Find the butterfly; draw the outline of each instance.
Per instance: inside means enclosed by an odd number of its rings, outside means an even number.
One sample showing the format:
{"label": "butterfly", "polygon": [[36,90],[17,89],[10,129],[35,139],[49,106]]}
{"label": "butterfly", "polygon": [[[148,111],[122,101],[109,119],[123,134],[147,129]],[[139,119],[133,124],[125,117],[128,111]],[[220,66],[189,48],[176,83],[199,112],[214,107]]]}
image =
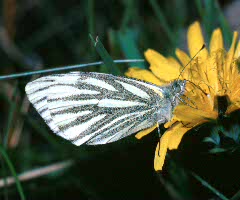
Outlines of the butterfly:
{"label": "butterfly", "polygon": [[27,84],[25,89],[29,100],[54,133],[70,141],[74,144],[79,146],[83,144],[94,145],[110,143],[121,139],[137,132],[151,127],[157,124],[161,124],[170,121],[174,108],[182,101],[181,97],[185,91],[186,81],[178,80],[161,87],[156,85],[139,80],[116,76],[108,74],[89,72],[71,72],[69,73],[51,75],[39,78]]}

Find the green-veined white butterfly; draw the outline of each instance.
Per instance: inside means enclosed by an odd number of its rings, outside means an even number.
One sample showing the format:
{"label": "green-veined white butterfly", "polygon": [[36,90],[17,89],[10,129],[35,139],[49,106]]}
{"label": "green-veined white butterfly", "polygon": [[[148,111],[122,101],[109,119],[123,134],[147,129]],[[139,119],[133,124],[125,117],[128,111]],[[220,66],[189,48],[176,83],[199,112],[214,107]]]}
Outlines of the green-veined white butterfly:
{"label": "green-veined white butterfly", "polygon": [[54,133],[70,141],[76,145],[86,144],[91,145],[104,144],[116,141],[129,135],[158,124],[164,123],[170,120],[172,116],[173,110],[181,100],[180,96],[184,94],[186,81],[177,80],[163,87],[137,80],[99,73],[72,72],[64,74],[57,74],[43,77],[31,82],[26,85],[26,92],[30,101]]}

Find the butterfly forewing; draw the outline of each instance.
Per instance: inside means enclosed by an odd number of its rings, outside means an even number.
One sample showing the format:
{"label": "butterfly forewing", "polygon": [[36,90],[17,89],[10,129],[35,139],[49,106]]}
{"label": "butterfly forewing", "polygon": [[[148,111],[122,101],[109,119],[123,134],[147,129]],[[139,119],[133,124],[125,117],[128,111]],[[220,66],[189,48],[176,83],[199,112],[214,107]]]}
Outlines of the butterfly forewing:
{"label": "butterfly forewing", "polygon": [[103,144],[115,141],[141,130],[148,128],[156,124],[159,119],[159,110],[167,108],[171,102],[164,97],[161,88],[155,85],[136,80],[113,76],[113,75],[97,73],[71,72],[73,73],[51,75],[40,78],[27,84],[26,91],[29,99],[39,113],[52,130],[57,134],[77,145],[85,144]]}

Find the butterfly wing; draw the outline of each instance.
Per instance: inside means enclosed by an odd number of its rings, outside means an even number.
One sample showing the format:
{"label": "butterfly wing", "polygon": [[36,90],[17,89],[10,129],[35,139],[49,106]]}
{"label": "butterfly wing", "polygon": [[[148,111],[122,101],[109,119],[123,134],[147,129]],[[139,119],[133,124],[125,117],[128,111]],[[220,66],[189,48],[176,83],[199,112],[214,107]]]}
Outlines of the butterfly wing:
{"label": "butterfly wing", "polygon": [[25,89],[30,101],[54,133],[70,141],[76,145],[80,145],[84,143],[91,145],[103,144],[115,141],[141,130],[151,127],[157,123],[157,114],[159,101],[164,100],[159,92],[159,87],[151,84],[136,80],[119,77],[107,74],[95,73],[72,72],[65,74],[59,74],[43,77],[27,84]]}

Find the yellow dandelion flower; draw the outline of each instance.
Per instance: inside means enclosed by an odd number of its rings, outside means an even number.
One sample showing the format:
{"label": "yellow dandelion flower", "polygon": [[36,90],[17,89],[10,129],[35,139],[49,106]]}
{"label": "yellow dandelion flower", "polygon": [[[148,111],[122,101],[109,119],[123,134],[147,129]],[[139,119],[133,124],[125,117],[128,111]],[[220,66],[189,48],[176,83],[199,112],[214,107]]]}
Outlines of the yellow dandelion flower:
{"label": "yellow dandelion flower", "polygon": [[[155,51],[150,49],[145,52],[145,56],[150,65],[151,72],[147,70],[132,68],[126,73],[127,76],[151,82],[157,85],[163,85],[177,79],[181,73],[180,79],[189,80],[186,86],[185,96],[193,102],[196,108],[190,106],[182,103],[175,108],[171,121],[164,124],[165,128],[168,128],[160,139],[160,144],[157,145],[155,155],[154,166],[155,170],[162,170],[167,150],[177,149],[185,133],[194,127],[209,121],[217,119],[219,114],[216,99],[219,96],[227,96],[228,100],[228,106],[225,114],[229,114],[234,111],[240,108],[240,74],[237,64],[237,60],[240,55],[240,41],[236,46],[238,34],[234,32],[231,46],[228,52],[225,53],[222,34],[220,29],[215,29],[210,40],[209,50],[205,48],[187,65],[192,57],[200,50],[204,43],[204,40],[199,22],[195,22],[189,27],[187,35],[188,45],[190,56],[178,48],[176,51],[176,55],[180,62],[171,57],[167,58]],[[139,139],[153,130],[157,126],[155,126],[146,130],[140,132],[135,136]],[[186,68],[182,71],[185,66]]]}

